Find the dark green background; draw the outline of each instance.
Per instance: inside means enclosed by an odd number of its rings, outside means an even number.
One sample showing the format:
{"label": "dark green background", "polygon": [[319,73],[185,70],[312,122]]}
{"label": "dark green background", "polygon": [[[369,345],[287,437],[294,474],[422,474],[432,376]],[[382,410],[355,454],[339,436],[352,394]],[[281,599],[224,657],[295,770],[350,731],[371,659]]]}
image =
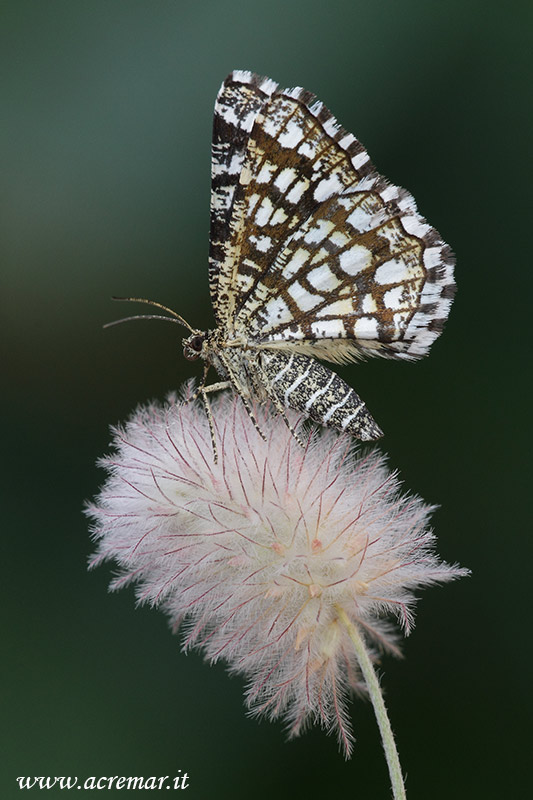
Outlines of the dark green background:
{"label": "dark green background", "polygon": [[108,425],[122,419],[142,400],[162,397],[198,368],[181,358],[181,331],[153,322],[102,331],[102,324],[123,312],[108,300],[112,294],[149,296],[170,305],[200,328],[212,325],[206,271],[212,107],[219,84],[232,68],[247,68],[314,91],[367,146],[379,170],[414,193],[421,211],[456,250],[459,290],[446,331],[426,361],[413,365],[379,362],[345,368],[343,375],[359,390],[387,435],[382,444],[410,490],[441,506],[434,519],[442,557],[472,568],[472,578],[425,592],[404,661],[385,660],[381,671],[411,799],[526,797],[531,756],[529,695],[531,563],[529,448],[524,445],[531,415],[527,318],[531,317],[531,79],[531,4],[430,0],[271,2],[138,0],[14,0],[0,3],[2,326],[2,437],[3,649],[4,734],[2,798],[19,796],[14,777],[22,775],[160,775],[190,773],[189,797],[307,797],[389,798],[388,781],[371,708],[360,701],[351,707],[357,739],[354,757],[346,764],[332,739],[315,730],[288,744],[281,725],[248,720],[242,706],[242,680],[228,678],[222,665],[208,667],[197,654],[184,656],[160,612],[134,608],[133,590],[107,595],[110,566],[86,573],[90,544],[81,508],[103,479],[94,462],[109,447]]}

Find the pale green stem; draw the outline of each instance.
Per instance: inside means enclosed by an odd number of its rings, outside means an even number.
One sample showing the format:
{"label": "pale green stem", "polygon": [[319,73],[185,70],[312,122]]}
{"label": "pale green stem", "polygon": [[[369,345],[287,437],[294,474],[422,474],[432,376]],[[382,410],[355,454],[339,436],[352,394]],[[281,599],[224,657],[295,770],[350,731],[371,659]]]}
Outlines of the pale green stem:
{"label": "pale green stem", "polygon": [[346,629],[354,646],[361,671],[365,681],[380,731],[392,787],[394,800],[405,800],[406,796],[401,768],[392,730],[377,676],[367,650],[357,628],[349,618],[343,608],[336,606],[336,610],[340,621]]}

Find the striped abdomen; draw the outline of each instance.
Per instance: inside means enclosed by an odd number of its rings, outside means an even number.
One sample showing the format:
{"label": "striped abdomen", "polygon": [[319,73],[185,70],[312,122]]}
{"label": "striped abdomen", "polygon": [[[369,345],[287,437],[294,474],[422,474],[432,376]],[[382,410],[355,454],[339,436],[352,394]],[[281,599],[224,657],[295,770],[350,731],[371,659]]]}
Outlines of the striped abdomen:
{"label": "striped abdomen", "polygon": [[361,399],[342,379],[331,370],[311,357],[304,355],[262,351],[261,356],[261,363],[272,391],[283,405],[305,413],[314,420],[325,426],[349,432],[361,440],[374,440],[383,435]]}

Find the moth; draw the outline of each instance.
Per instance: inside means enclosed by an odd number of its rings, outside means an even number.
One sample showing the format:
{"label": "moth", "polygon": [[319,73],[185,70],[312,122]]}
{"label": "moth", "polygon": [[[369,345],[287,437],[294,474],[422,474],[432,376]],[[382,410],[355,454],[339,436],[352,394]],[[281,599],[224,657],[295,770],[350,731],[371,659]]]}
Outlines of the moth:
{"label": "moth", "polygon": [[[193,328],[178,314],[162,304],[140,298],[118,298],[149,303],[170,313],[172,320],[188,328],[190,335],[183,339],[183,355],[191,361],[200,358],[206,363],[198,394],[205,405],[216,460],[216,436],[207,394],[230,387],[240,396],[261,436],[253,411],[253,401],[271,402],[298,441],[285,409],[295,409],[324,426],[336,428],[365,441],[377,439],[383,434],[358,394],[321,360],[337,365],[375,355],[412,361],[425,355],[442,330],[454,295],[453,254],[437,232],[418,213],[412,196],[377,173],[361,143],[339,125],[327,108],[304,88],[280,89],[274,81],[247,71],[233,71],[223,83],[216,100],[213,129],[209,283],[216,327],[205,332]],[[222,380],[207,386],[207,372],[212,365]]]}

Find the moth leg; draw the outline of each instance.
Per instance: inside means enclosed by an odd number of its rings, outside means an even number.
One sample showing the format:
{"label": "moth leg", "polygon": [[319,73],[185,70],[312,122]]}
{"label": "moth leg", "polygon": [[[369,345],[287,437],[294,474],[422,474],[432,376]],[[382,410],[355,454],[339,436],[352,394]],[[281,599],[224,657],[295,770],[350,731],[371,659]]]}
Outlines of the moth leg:
{"label": "moth leg", "polygon": [[219,382],[206,386],[202,386],[198,393],[204,392],[205,394],[224,389],[231,388],[233,385],[231,381],[222,381],[224,382]]}
{"label": "moth leg", "polygon": [[[213,451],[214,462],[217,463],[218,459],[218,454],[217,450],[214,423],[210,405],[206,394],[223,389],[230,388],[232,385],[231,381],[222,381],[206,386],[203,384],[199,388],[195,394],[195,397],[201,396],[209,425]],[[204,379],[207,372],[205,369]]]}
{"label": "moth leg", "polygon": [[[205,390],[209,390],[209,388],[205,386],[207,375],[210,368],[210,363],[204,363],[204,370],[201,382],[195,392],[187,399],[186,403],[194,402],[201,394]],[[218,386],[218,384],[213,384],[213,386]],[[226,388],[225,386],[219,388]]]}
{"label": "moth leg", "polygon": [[214,384],[209,387],[200,387],[196,396],[200,395],[202,399],[204,406],[209,426],[212,445],[214,463],[218,463],[218,456],[213,418],[209,402],[207,398],[208,391],[213,389],[218,384]]}
{"label": "moth leg", "polygon": [[266,436],[261,429],[256,419],[251,406],[248,400],[239,390],[237,386],[234,386],[235,389],[241,398],[248,414],[255,428],[264,441],[268,441]]}
{"label": "moth leg", "polygon": [[[245,395],[232,369],[227,361],[220,352],[219,356],[225,367],[230,379],[227,383],[232,386],[241,399],[250,418],[255,428],[264,441],[267,441],[267,438],[261,429],[255,417],[253,410],[249,401]],[[209,389],[212,387],[206,387]]]}

